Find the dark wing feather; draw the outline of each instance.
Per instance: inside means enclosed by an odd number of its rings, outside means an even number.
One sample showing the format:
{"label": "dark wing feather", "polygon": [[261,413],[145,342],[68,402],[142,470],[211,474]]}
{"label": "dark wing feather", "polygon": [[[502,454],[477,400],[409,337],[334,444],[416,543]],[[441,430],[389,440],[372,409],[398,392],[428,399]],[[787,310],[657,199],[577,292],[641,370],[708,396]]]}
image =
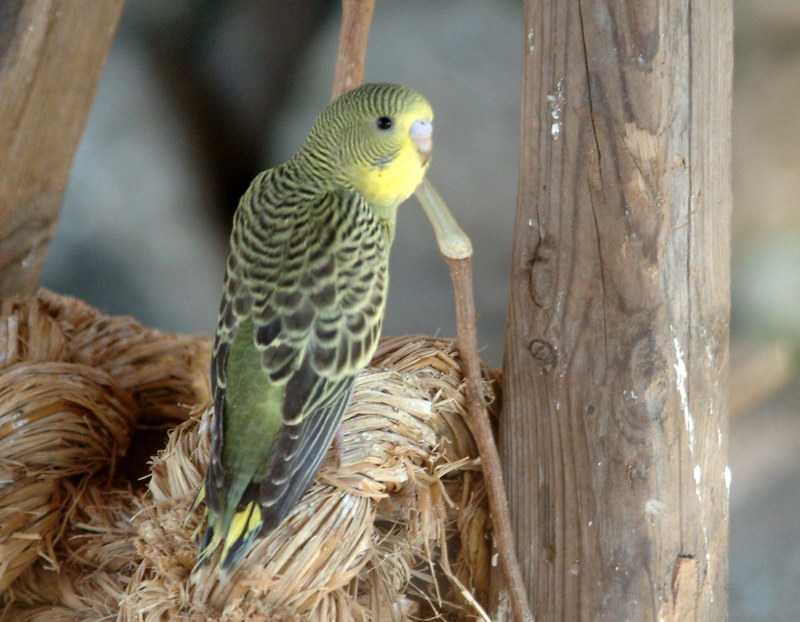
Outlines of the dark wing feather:
{"label": "dark wing feather", "polygon": [[327,450],[338,427],[343,413],[351,397],[354,378],[348,378],[342,382],[339,390],[327,406],[318,408],[295,425],[287,425],[279,438],[270,460],[267,474],[259,483],[259,498],[262,505],[262,534],[268,533],[278,526],[288,512],[306,491],[318,470]]}
{"label": "dark wing feather", "polygon": [[275,528],[305,491],[319,467],[349,401],[355,377],[369,361],[378,341],[386,291],[389,236],[363,198],[353,192],[334,192],[317,195],[282,189],[270,171],[255,180],[237,211],[214,350],[212,389],[215,415],[212,426],[212,453],[206,482],[208,506],[219,514],[232,476],[222,463],[227,357],[238,328],[244,324],[253,333],[254,345],[259,350],[265,384],[286,385],[282,410],[283,424],[274,445],[240,498],[239,507],[257,498],[262,507],[263,533]]}
{"label": "dark wing feather", "polygon": [[[261,477],[257,481],[264,523],[262,534],[274,528],[303,494],[313,478],[335,433],[350,397],[356,375],[368,362],[377,342],[385,297],[388,241],[380,224],[358,194],[325,194],[310,204],[309,230],[299,229],[294,235],[307,241],[313,233],[320,237],[305,246],[306,254],[295,259],[299,272],[284,280],[263,307],[254,308],[257,347],[263,350],[262,359],[266,373],[274,379],[287,377],[283,408],[283,427]],[[287,359],[274,355],[278,348],[298,348],[291,371],[278,367],[277,361]],[[274,329],[275,321],[281,321],[281,330]]]}
{"label": "dark wing feather", "polygon": [[212,355],[210,382],[214,416],[211,425],[211,444],[209,465],[206,477],[205,493],[207,506],[218,514],[222,512],[222,500],[226,484],[225,469],[222,463],[223,429],[223,416],[225,402],[226,368],[231,346],[238,332],[242,317],[248,315],[251,304],[249,294],[243,283],[241,266],[232,253],[228,258],[225,278],[224,293],[221,301],[218,325]]}

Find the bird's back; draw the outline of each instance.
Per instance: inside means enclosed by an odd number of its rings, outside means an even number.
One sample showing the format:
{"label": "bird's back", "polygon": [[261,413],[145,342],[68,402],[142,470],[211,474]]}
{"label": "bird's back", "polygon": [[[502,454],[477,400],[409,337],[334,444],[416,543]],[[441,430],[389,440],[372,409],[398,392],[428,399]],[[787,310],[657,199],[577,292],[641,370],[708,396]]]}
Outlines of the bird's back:
{"label": "bird's back", "polygon": [[378,342],[388,283],[388,253],[392,234],[358,194],[348,189],[326,190],[304,182],[293,162],[259,175],[241,201],[236,215],[213,356],[212,391],[216,416],[212,436],[212,457],[206,481],[208,520],[203,546],[213,550],[224,536],[222,568],[232,566],[255,536],[274,530],[306,490],[332,440],[350,396],[355,376],[368,364]]}

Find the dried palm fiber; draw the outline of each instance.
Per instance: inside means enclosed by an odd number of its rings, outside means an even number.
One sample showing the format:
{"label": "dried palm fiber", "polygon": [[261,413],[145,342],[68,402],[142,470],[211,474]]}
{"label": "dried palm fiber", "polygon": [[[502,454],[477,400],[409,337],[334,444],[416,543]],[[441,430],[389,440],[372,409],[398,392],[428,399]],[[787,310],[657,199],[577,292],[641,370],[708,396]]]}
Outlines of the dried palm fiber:
{"label": "dried palm fiber", "polygon": [[[478,602],[486,603],[490,570],[489,523],[482,480],[473,440],[464,421],[465,401],[457,354],[451,341],[417,337],[384,340],[370,369],[359,378],[345,421],[345,454],[338,470],[330,453],[312,489],[273,535],[258,541],[228,585],[218,585],[212,573],[196,585],[187,581],[197,551],[190,537],[198,517],[185,514],[204,472],[208,451],[207,339],[162,334],[142,327],[129,318],[108,318],[77,301],[42,291],[32,300],[3,302],[0,308],[0,390],[12,394],[4,379],[38,378],[27,382],[34,388],[61,382],[55,393],[40,392],[54,403],[37,428],[27,410],[10,412],[0,400],[0,465],[4,483],[15,496],[0,494],[0,620],[302,620],[383,621],[425,619],[464,620],[482,618]],[[142,423],[173,426],[164,450],[152,460],[148,485],[124,480],[114,468],[127,441],[131,443],[125,462],[142,452],[133,428]],[[34,445],[22,456],[6,437],[30,444],[28,434],[45,444],[47,416],[60,458],[52,465]],[[77,410],[84,414],[86,440],[75,446],[77,434],[65,435]],[[64,401],[65,385],[80,387],[82,401]],[[68,371],[53,372],[52,365],[68,365]],[[487,378],[487,394],[493,395],[494,383]],[[13,400],[26,405],[15,387]]]}
{"label": "dried palm fiber", "polygon": [[205,402],[209,396],[204,372],[209,362],[208,340],[168,335],[144,329],[130,318],[108,318],[79,301],[41,290],[35,298],[0,300],[0,593],[7,604],[6,587],[38,558],[57,569],[61,561],[54,551],[56,542],[63,542],[71,520],[86,498],[87,485],[106,486],[113,477],[117,461],[127,450],[136,422],[146,416],[184,421],[191,405]]}

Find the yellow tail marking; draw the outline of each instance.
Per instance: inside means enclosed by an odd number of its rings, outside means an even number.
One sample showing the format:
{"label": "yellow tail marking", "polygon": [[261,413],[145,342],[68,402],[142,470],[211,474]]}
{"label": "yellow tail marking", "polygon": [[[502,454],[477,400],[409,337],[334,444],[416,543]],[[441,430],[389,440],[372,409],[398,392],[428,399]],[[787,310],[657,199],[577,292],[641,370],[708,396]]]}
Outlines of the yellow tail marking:
{"label": "yellow tail marking", "polygon": [[225,543],[221,559],[225,560],[229,550],[232,546],[251,537],[255,531],[259,530],[261,526],[261,515],[260,506],[255,502],[249,502],[243,510],[235,513],[225,538]]}

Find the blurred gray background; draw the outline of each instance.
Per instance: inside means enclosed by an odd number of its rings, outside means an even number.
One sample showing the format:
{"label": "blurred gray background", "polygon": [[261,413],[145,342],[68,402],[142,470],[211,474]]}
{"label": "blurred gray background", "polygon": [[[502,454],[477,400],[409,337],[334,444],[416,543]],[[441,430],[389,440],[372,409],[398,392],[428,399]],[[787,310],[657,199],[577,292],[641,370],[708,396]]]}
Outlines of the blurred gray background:
{"label": "blurred gray background", "polygon": [[[231,216],[239,196],[256,173],[285,159],[300,145],[314,117],[329,100],[339,22],[338,3],[328,1],[200,0],[166,3],[155,0],[128,0],[72,171],[58,230],[43,275],[44,286],[79,297],[109,313],[133,315],[147,325],[178,332],[212,332],[215,323]],[[797,364],[800,330],[800,4],[795,0],[739,0],[735,1],[733,303],[734,388],[730,456],[732,475],[730,620],[737,621],[800,620],[800,378]],[[522,32],[520,0],[384,0],[376,6],[365,79],[404,82],[426,93],[437,112],[435,156],[430,175],[473,240],[479,336],[485,358],[495,367],[501,364],[517,174]],[[421,333],[454,336],[451,286],[429,226],[413,199],[402,207],[392,261],[392,285],[384,334]]]}

